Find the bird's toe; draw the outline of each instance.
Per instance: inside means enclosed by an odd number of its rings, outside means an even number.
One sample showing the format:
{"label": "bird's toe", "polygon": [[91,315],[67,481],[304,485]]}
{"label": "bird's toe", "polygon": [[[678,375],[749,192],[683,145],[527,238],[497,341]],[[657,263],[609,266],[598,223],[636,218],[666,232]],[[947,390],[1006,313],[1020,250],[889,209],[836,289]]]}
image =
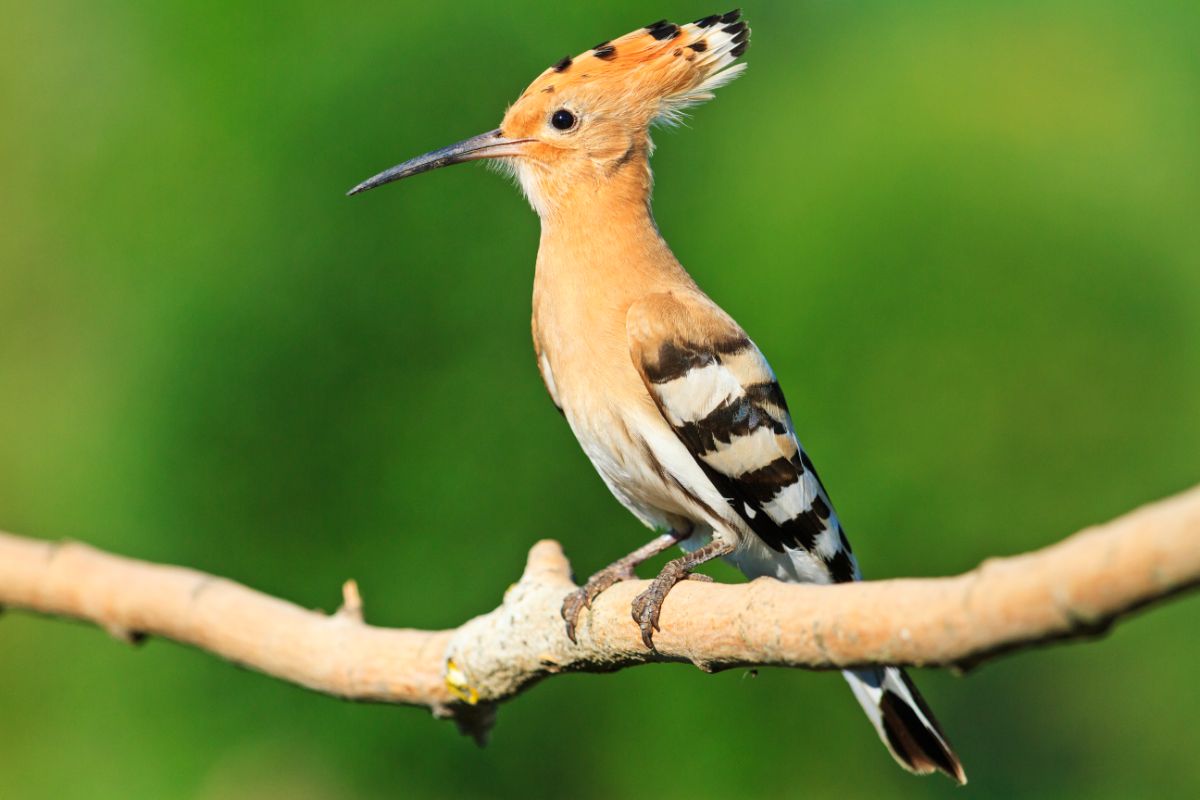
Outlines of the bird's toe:
{"label": "bird's toe", "polygon": [[583,610],[590,607],[595,599],[606,590],[617,583],[636,577],[631,565],[618,562],[592,575],[584,585],[570,593],[563,601],[561,614],[566,624],[567,636],[573,643],[577,643],[576,635],[578,619]]}
{"label": "bird's toe", "polygon": [[632,605],[632,617],[639,626],[643,641],[649,649],[654,650],[653,635],[655,631],[661,630],[659,621],[663,603],[666,597],[675,584],[688,577],[687,573],[672,568],[669,564],[652,583],[650,587],[635,598]]}
{"label": "bird's toe", "polygon": [[565,623],[566,633],[572,643],[577,643],[576,630],[578,618],[583,608],[590,603],[583,588],[570,592],[564,600],[561,609],[561,615]]}

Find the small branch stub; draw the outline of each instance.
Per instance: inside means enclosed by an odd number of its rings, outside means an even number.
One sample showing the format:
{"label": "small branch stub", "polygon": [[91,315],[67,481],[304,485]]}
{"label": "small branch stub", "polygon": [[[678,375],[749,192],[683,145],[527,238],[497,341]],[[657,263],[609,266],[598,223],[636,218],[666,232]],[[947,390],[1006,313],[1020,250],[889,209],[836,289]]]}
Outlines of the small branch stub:
{"label": "small branch stub", "polygon": [[364,621],[362,600],[357,582],[353,579],[349,579],[342,586],[343,601],[336,613],[337,616],[360,623]]}

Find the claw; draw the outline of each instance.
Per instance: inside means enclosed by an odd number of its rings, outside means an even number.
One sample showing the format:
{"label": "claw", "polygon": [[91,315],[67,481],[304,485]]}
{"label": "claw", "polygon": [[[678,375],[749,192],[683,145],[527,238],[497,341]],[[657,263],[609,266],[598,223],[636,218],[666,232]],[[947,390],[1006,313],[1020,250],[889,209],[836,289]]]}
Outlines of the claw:
{"label": "claw", "polygon": [[577,631],[578,619],[584,608],[590,609],[594,600],[604,591],[617,583],[635,577],[632,567],[620,561],[591,576],[584,586],[573,591],[564,599],[560,613],[566,624],[566,634],[572,643],[577,644]]}
{"label": "claw", "polygon": [[672,568],[668,565],[652,583],[650,587],[635,599],[631,608],[634,621],[639,625],[644,643],[649,650],[656,650],[653,643],[653,632],[661,630],[660,617],[662,605],[669,592],[679,581],[687,579],[691,575],[679,568]]}
{"label": "claw", "polygon": [[561,610],[561,615],[565,622],[566,628],[566,633],[571,642],[577,644],[576,629],[578,618],[586,601],[581,601],[581,594],[584,590],[580,589],[573,592],[565,598]]}
{"label": "claw", "polygon": [[652,619],[653,608],[652,599],[649,595],[653,592],[653,587],[637,597],[632,605],[632,617],[639,627],[642,640],[647,649],[654,651],[653,637],[654,625]]}

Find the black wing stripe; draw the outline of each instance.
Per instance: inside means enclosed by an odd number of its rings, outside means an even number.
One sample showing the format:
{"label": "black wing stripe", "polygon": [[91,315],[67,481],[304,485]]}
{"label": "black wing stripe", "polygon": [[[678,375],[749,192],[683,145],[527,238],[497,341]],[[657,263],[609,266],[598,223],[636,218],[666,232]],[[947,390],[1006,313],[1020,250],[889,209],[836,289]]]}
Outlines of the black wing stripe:
{"label": "black wing stripe", "polygon": [[806,550],[812,551],[816,545],[816,539],[826,528],[825,524],[811,508],[802,512],[776,528],[775,541],[766,538],[767,543],[775,549],[780,550],[785,543],[794,546],[794,542]]}
{"label": "black wing stripe", "polygon": [[745,336],[732,338],[714,343],[711,347],[697,347],[686,343],[680,344],[673,341],[666,341],[660,346],[655,363],[644,363],[643,368],[648,379],[654,384],[663,384],[683,377],[693,369],[702,368],[717,363],[719,354],[737,354],[753,345]]}
{"label": "black wing stripe", "polygon": [[798,471],[794,462],[783,458],[779,458],[762,468],[742,474],[738,479],[746,497],[754,503],[756,507],[766,503],[773,499],[780,490],[798,482],[803,472],[802,466]]}
{"label": "black wing stripe", "polygon": [[825,560],[836,583],[853,581],[855,571],[853,562],[848,549],[839,549],[832,557]]}
{"label": "black wing stripe", "polygon": [[745,396],[728,400],[700,420],[673,427],[678,435],[695,455],[703,455],[718,449],[718,443],[728,445],[737,437],[748,435],[763,427],[769,427],[776,434],[786,434],[789,429],[784,420],[772,415],[764,404],[763,397],[773,397],[779,394],[778,385],[772,384],[774,391],[763,389],[755,393],[748,391]]}
{"label": "black wing stripe", "polygon": [[783,548],[780,526],[762,511],[760,503],[748,491],[745,485],[710,467],[702,461],[698,461],[703,471],[730,505],[755,533],[774,550],[781,552]]}

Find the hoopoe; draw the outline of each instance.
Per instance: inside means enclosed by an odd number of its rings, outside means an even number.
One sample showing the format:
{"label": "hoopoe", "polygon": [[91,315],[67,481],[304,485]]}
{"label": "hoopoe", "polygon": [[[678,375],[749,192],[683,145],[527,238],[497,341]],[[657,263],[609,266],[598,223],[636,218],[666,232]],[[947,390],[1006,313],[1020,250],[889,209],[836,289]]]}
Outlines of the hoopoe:
{"label": "hoopoe", "polygon": [[[751,31],[737,10],[682,25],[661,21],[562,60],[542,73],[507,111],[499,128],[400,164],[356,186],[349,195],[444,166],[479,159],[497,159],[513,173],[542,222],[533,293],[532,332],[537,364],[548,392],[613,495],[648,527],[666,532],[596,574],[564,601],[562,612],[572,642],[581,613],[607,587],[633,577],[636,565],[678,544],[685,554],[669,562],[631,608],[646,645],[651,647],[665,596],[698,565],[721,556],[750,578],[770,576],[783,581],[826,584],[862,578],[837,515],[809,457],[799,445],[782,391],[766,359],[740,326],[696,285],[661,237],[651,212],[650,126],[677,121],[686,108],[706,100],[741,73]],[[965,784],[964,770],[933,715],[906,674],[897,667],[845,670],[845,678],[889,751],[902,767],[919,774],[940,771]]]}

